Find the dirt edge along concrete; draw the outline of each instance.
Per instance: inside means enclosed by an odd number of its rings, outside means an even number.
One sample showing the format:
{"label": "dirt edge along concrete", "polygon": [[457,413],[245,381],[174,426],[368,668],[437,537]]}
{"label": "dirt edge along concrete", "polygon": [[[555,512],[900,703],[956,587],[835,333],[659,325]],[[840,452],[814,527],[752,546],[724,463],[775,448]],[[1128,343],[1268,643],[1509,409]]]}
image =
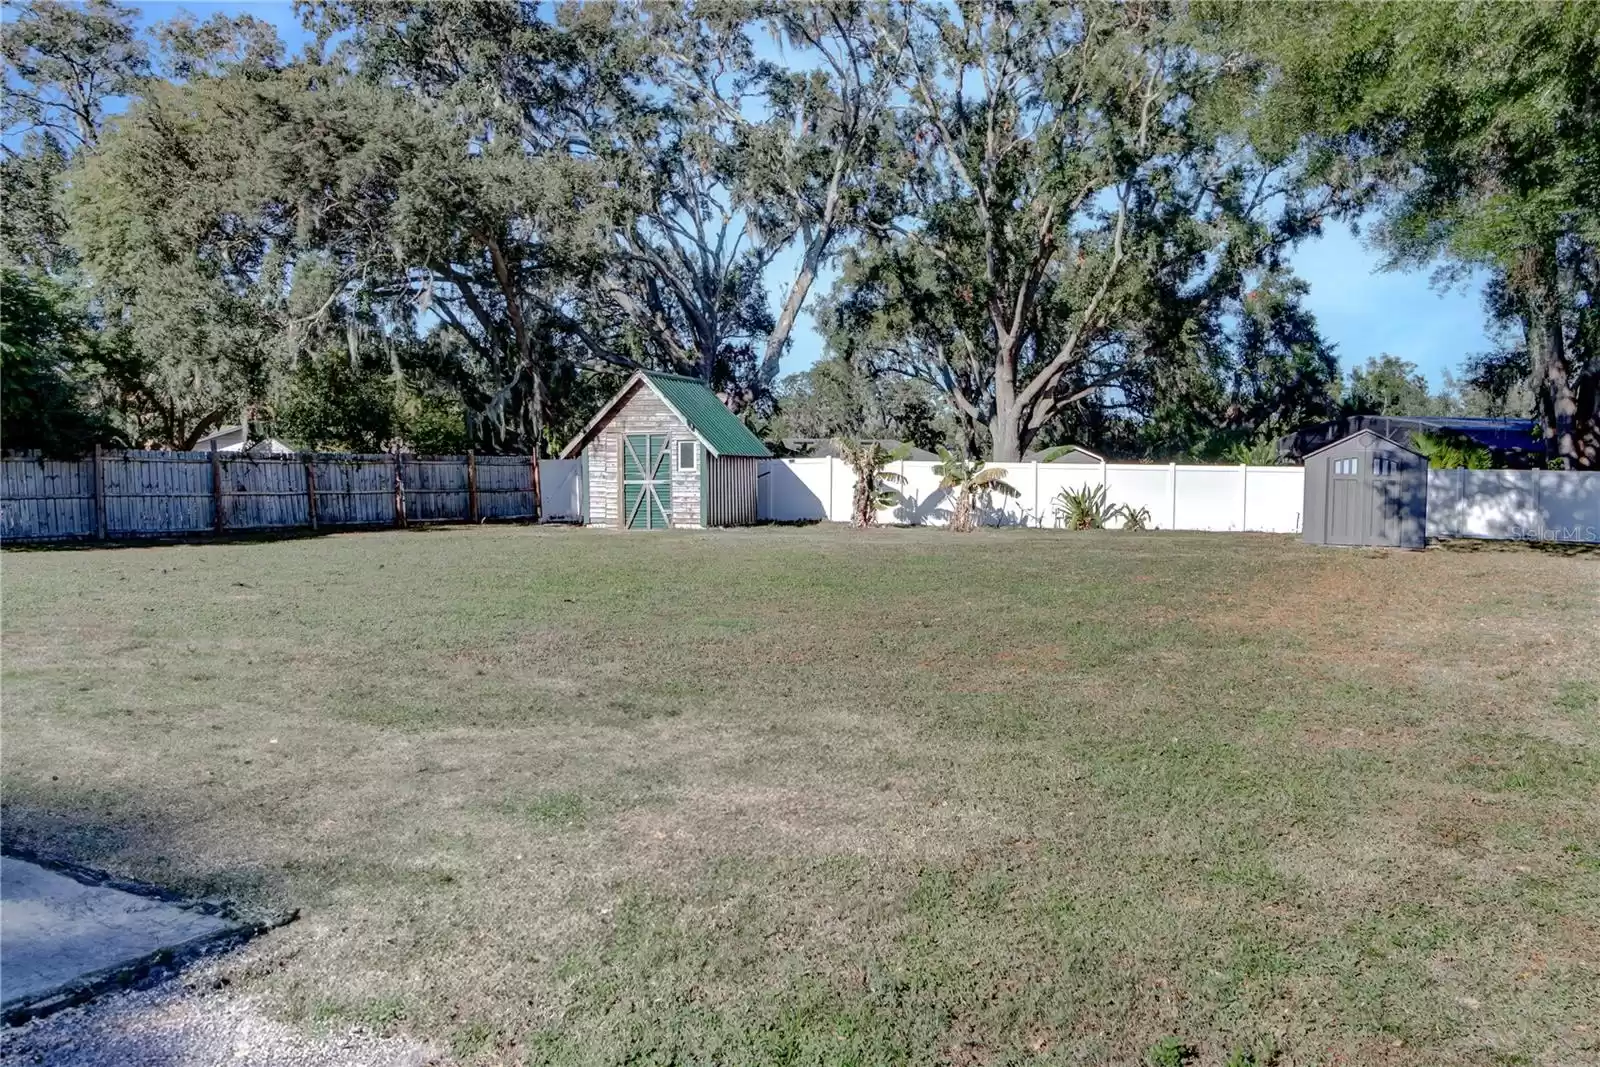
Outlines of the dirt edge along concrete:
{"label": "dirt edge along concrete", "polygon": [[219,919],[229,924],[224,928],[156,949],[142,956],[82,974],[45,990],[34,991],[0,1002],[0,1023],[12,1027],[86,1002],[111,991],[152,987],[173,977],[185,967],[203,957],[221,954],[259,935],[298,919],[299,909],[261,914],[244,914],[226,901],[190,900],[159,886],[123,878],[81,864],[8,844],[0,848],[1,856],[33,865],[92,888],[104,888],[159,902]]}

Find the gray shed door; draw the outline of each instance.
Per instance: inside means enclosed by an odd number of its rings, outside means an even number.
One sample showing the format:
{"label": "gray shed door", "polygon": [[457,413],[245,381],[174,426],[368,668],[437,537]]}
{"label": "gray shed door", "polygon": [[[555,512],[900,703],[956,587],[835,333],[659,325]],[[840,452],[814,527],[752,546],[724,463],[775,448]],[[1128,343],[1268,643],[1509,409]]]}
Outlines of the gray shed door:
{"label": "gray shed door", "polygon": [[1359,545],[1365,543],[1365,527],[1369,512],[1363,489],[1361,470],[1365,456],[1331,460],[1329,465],[1327,506],[1325,514],[1328,527],[1328,544]]}
{"label": "gray shed door", "polygon": [[1393,458],[1379,453],[1364,452],[1358,455],[1331,460],[1329,466],[1327,511],[1328,543],[1342,545],[1396,546],[1401,544],[1404,485],[1401,464]]}
{"label": "gray shed door", "polygon": [[1401,544],[1401,518],[1404,487],[1396,460],[1382,454],[1372,454],[1364,457],[1370,466],[1369,494],[1372,517],[1369,544],[1384,546],[1397,546]]}

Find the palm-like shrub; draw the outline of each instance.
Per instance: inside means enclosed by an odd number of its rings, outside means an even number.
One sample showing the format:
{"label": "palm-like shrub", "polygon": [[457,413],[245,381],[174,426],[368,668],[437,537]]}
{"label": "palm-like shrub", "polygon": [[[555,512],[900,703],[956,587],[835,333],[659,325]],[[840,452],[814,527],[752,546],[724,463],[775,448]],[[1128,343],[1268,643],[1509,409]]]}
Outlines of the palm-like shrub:
{"label": "palm-like shrub", "polygon": [[1102,485],[1093,487],[1085,485],[1077,489],[1064,489],[1053,498],[1052,506],[1057,522],[1070,530],[1102,529],[1107,522],[1122,512],[1120,508],[1107,504],[1106,486]]}
{"label": "palm-like shrub", "polygon": [[1279,461],[1277,446],[1275,440],[1263,439],[1251,443],[1237,442],[1226,451],[1225,456],[1230,462],[1243,465],[1262,466],[1276,465]]}
{"label": "palm-like shrub", "polygon": [[1120,528],[1125,531],[1136,532],[1147,531],[1150,527],[1151,515],[1148,509],[1143,507],[1135,508],[1131,505],[1124,505],[1119,509],[1123,520]]}
{"label": "palm-like shrub", "polygon": [[957,532],[971,531],[976,525],[975,509],[978,497],[993,494],[1014,498],[1020,495],[1017,489],[1005,481],[1008,472],[1003,468],[989,467],[981,460],[968,460],[939,447],[940,462],[935,472],[940,476],[940,489],[950,492],[953,501],[949,524],[950,529]]}
{"label": "palm-like shrub", "polygon": [[900,474],[886,470],[889,464],[905,459],[910,453],[909,446],[901,445],[894,449],[886,449],[877,441],[857,442],[848,438],[837,438],[835,444],[841,457],[853,472],[855,479],[851,511],[853,525],[860,528],[876,525],[878,509],[893,505],[896,493],[890,486],[903,483],[905,479]]}
{"label": "palm-like shrub", "polygon": [[1427,458],[1431,469],[1491,469],[1493,460],[1490,450],[1466,437],[1445,431],[1427,432],[1418,431],[1411,434],[1412,448]]}

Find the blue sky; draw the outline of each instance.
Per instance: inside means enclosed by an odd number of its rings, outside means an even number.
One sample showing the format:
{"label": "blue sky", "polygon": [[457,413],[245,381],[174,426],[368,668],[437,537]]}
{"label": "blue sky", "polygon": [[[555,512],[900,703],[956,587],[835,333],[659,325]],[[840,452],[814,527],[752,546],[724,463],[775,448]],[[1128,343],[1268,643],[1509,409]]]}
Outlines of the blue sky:
{"label": "blue sky", "polygon": [[[1344,226],[1335,226],[1319,238],[1305,242],[1291,258],[1296,270],[1310,285],[1308,302],[1326,339],[1334,345],[1345,370],[1386,352],[1414,362],[1437,387],[1445,371],[1457,369],[1465,357],[1490,348],[1482,302],[1483,280],[1480,276],[1442,291],[1433,284],[1431,270],[1380,271],[1381,260]],[[202,19],[215,12],[247,12],[275,23],[293,53],[306,39],[289,2],[212,2],[140,3],[143,23],[165,20],[185,9]],[[822,354],[822,342],[807,314],[802,314],[783,365],[785,374],[806,368]],[[768,273],[768,289],[775,309],[793,279],[798,260],[794,253],[779,256]],[[808,306],[825,293],[832,277],[825,274],[813,288]]]}

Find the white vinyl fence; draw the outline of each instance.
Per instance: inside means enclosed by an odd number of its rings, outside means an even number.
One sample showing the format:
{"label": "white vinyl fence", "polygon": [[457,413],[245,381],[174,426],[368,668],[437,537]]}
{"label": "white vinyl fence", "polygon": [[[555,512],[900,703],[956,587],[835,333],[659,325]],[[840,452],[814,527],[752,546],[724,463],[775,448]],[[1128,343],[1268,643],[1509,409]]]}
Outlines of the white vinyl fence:
{"label": "white vinyl fence", "polygon": [[[1052,502],[1062,490],[1105,485],[1108,505],[1147,509],[1151,528],[1218,531],[1298,532],[1301,527],[1303,469],[1295,467],[1116,464],[1054,464],[1022,462],[997,464],[1020,494],[1016,500],[993,496],[981,513],[984,524],[1047,527],[1057,525]],[[771,460],[762,463],[758,504],[760,518],[776,521],[849,521],[854,477],[847,465],[836,458]],[[889,468],[906,479],[895,487],[897,502],[879,512],[880,522],[941,525],[948,519],[951,501],[939,487],[934,462],[903,461]]]}
{"label": "white vinyl fence", "polygon": [[1464,470],[1429,470],[1427,530],[1428,537],[1461,537],[1487,539],[1522,539],[1600,543],[1600,472]]}
{"label": "white vinyl fence", "polygon": [[[980,516],[986,525],[1056,526],[1052,499],[1063,490],[1105,485],[1108,504],[1148,509],[1151,528],[1202,531],[1248,531],[1293,533],[1301,531],[1304,488],[1303,467],[1122,464],[1049,464],[1001,463],[1020,498],[992,498]],[[1600,542],[1600,472],[1430,470],[1427,536]],[[761,464],[759,516],[772,521],[849,521],[854,478],[847,465],[835,458],[769,460]],[[950,502],[938,488],[933,463],[908,461],[892,465],[890,470],[903,476],[894,505],[879,512],[881,523],[942,524],[948,519]]]}
{"label": "white vinyl fence", "polygon": [[[0,539],[8,541],[177,536],[308,527],[392,525],[414,522],[526,519],[533,515],[532,464],[527,456],[443,456],[327,454],[266,454],[114,450],[75,460],[56,460],[25,453],[0,456]],[[580,461],[540,460],[539,467],[545,518],[574,520],[580,516]]]}

